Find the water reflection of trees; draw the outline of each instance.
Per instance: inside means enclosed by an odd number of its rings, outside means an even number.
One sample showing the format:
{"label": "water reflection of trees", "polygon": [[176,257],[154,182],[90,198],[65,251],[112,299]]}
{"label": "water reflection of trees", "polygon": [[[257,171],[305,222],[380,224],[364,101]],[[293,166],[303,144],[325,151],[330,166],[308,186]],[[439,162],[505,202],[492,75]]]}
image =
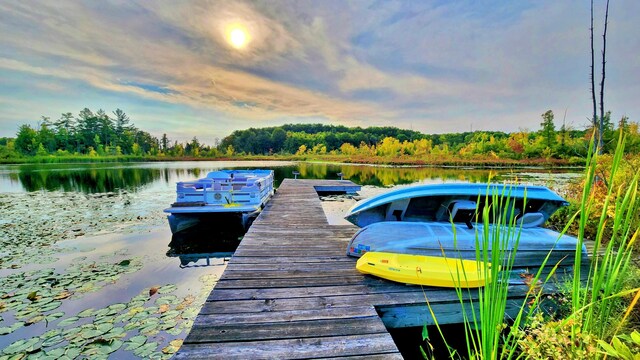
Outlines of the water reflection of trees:
{"label": "water reflection of trees", "polygon": [[133,190],[150,183],[161,179],[162,173],[160,169],[137,168],[126,168],[103,168],[79,169],[33,170],[22,170],[16,174],[18,179],[27,192],[43,190],[55,191],[59,190],[68,191],[75,191],[87,193],[94,193],[111,192],[121,190]]}
{"label": "water reflection of trees", "polygon": [[461,169],[451,169],[424,167],[387,167],[358,165],[336,164],[304,163],[300,163],[299,168],[300,176],[304,178],[335,179],[340,177],[336,173],[342,173],[343,177],[361,185],[385,186],[389,186],[401,184],[408,184],[420,181],[429,180],[467,181],[472,182],[486,182],[495,175],[491,170]]}
{"label": "water reflection of trees", "polygon": [[[7,174],[12,181],[19,181],[26,191],[51,190],[76,191],[88,193],[105,192],[121,190],[134,190],[153,182],[163,182],[172,186],[175,181],[202,178],[209,172],[218,169],[209,165],[205,167],[196,167],[199,163],[179,163],[190,167],[178,167],[173,163],[166,166],[142,167],[136,165],[108,166],[97,164],[79,166],[70,164],[49,169],[45,167],[34,165],[20,167],[19,171]],[[415,183],[421,181],[450,181],[487,182],[491,179],[499,181],[504,177],[508,178],[513,170],[503,171],[475,169],[420,167],[391,167],[345,164],[309,163],[300,163],[288,166],[270,166],[268,161],[263,166],[251,168],[274,169],[275,186],[279,186],[284,178],[294,178],[294,171],[300,172],[299,178],[314,179],[340,179],[338,173],[342,173],[344,178],[361,185],[384,186]],[[247,169],[240,162],[236,168]]]}

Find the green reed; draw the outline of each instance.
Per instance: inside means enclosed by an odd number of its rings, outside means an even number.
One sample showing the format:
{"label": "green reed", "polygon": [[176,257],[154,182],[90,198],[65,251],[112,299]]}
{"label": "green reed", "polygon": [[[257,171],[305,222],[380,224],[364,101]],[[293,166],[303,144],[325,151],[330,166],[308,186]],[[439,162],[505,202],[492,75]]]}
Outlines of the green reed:
{"label": "green reed", "polygon": [[[590,334],[599,339],[611,339],[620,329],[640,296],[640,289],[623,290],[624,281],[629,274],[633,246],[638,236],[638,228],[634,229],[633,219],[639,210],[638,175],[616,188],[615,209],[613,216],[608,216],[607,211],[614,189],[614,177],[620,166],[624,152],[624,140],[621,134],[611,167],[608,191],[600,217],[591,264],[582,264],[582,249],[587,221],[596,201],[594,194],[594,182],[598,181],[595,175],[598,155],[589,150],[585,172],[585,184],[579,209],[568,221],[559,238],[566,233],[572,223],[577,219],[579,225],[571,285],[572,298],[570,314],[554,325],[558,330],[567,325],[571,326],[571,342],[568,351],[574,355],[592,351],[580,342],[579,334]],[[519,343],[525,336],[531,313],[536,311],[547,286],[554,276],[559,264],[547,264],[551,251],[547,255],[533,278],[523,300],[517,307],[517,315],[508,323],[505,318],[509,293],[509,275],[512,271],[519,241],[521,229],[517,226],[513,215],[515,203],[511,200],[509,185],[505,185],[502,191],[486,195],[485,204],[492,204],[476,211],[482,214],[482,237],[476,235],[476,258],[479,270],[492,279],[488,284],[477,291],[477,311],[472,290],[456,286],[456,292],[461,305],[467,350],[470,358],[487,359],[513,359],[526,358],[526,354],[518,350]],[[614,311],[613,302],[623,296],[633,293],[637,295],[624,313]],[[612,236],[605,245],[603,237],[607,220],[612,223]],[[583,265],[589,268],[585,282],[582,272]],[[604,354],[592,352],[588,355],[597,358]],[[450,357],[457,357],[455,351],[450,349]],[[435,324],[440,329],[435,315],[431,310]],[[550,268],[548,274],[543,277],[545,268]],[[506,250],[511,242],[513,250]]]}

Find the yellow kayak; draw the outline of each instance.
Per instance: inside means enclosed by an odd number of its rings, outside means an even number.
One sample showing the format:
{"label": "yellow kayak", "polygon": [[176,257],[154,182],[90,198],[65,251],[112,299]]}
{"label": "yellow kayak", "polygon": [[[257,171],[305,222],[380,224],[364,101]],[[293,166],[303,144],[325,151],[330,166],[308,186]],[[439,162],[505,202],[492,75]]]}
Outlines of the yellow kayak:
{"label": "yellow kayak", "polygon": [[372,275],[401,283],[443,287],[452,287],[475,288],[484,286],[486,282],[490,281],[490,264],[488,264],[486,278],[483,263],[476,261],[442,257],[378,252],[367,252],[357,261],[356,269],[362,273]]}

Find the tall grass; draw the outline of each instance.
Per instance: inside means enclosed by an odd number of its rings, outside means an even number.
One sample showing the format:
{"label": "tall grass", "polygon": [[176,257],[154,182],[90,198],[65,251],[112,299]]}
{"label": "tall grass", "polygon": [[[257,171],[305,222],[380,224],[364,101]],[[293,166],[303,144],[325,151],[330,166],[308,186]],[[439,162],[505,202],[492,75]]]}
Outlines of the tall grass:
{"label": "tall grass", "polygon": [[[633,217],[638,211],[638,173],[626,184],[622,184],[614,189],[614,177],[620,166],[624,149],[624,140],[621,135],[618,148],[613,159],[609,182],[609,187],[599,222],[595,240],[594,251],[596,255],[603,249],[603,256],[595,256],[591,266],[587,282],[587,289],[583,292],[583,285],[580,281],[579,267],[572,283],[573,298],[572,305],[572,314],[566,321],[572,320],[572,335],[582,332],[587,332],[595,335],[600,339],[610,338],[615,333],[606,333],[612,328],[606,325],[614,321],[622,321],[620,317],[612,313],[613,308],[612,303],[620,295],[627,276],[632,255],[632,248],[638,236],[638,229],[633,229]],[[580,217],[578,238],[580,242],[584,241],[584,233],[588,215],[594,204],[594,197],[591,189],[595,180],[595,169],[597,158],[597,154],[588,154],[587,179],[580,208]],[[605,225],[607,221],[613,222],[611,236],[606,245],[602,244]],[[614,190],[616,191],[614,214],[612,218],[608,219],[609,202]]]}
{"label": "tall grass", "polygon": [[[613,179],[620,165],[624,151],[624,140],[621,135],[614,157],[611,173],[610,185],[602,212],[595,240],[594,256],[591,264],[582,264],[582,248],[587,220],[594,206],[595,197],[592,188],[596,179],[595,172],[598,155],[589,151],[585,172],[585,184],[579,209],[569,220],[560,235],[565,233],[576,219],[579,223],[578,240],[574,256],[573,276],[571,282],[571,303],[569,315],[559,321],[546,323],[553,334],[563,334],[563,329],[569,326],[564,353],[567,357],[578,358],[585,356],[596,358],[603,355],[583,340],[585,334],[596,339],[610,341],[621,328],[637,300],[632,301],[626,311],[616,311],[612,304],[622,296],[636,292],[636,300],[640,295],[640,289],[623,290],[623,285],[628,274],[632,255],[632,248],[638,236],[638,228],[634,229],[633,216],[639,211],[638,184],[638,173],[627,182],[614,189]],[[471,289],[455,288],[462,307],[467,351],[471,358],[484,359],[515,359],[531,357],[544,358],[543,354],[524,353],[519,347],[532,325],[532,313],[536,312],[542,296],[558,268],[558,264],[547,264],[551,252],[546,257],[530,283],[535,284],[541,282],[540,287],[530,285],[514,319],[505,320],[509,290],[509,276],[513,267],[521,230],[517,227],[513,216],[514,204],[510,196],[509,186],[505,185],[502,192],[486,195],[485,204],[491,204],[477,211],[482,214],[482,237],[476,236],[476,257],[479,269],[493,280],[484,287],[478,289],[476,305]],[[613,234],[609,240],[603,238],[606,221],[613,222]],[[611,214],[609,202],[615,190],[615,211]],[[583,266],[589,269],[586,280],[582,273]],[[438,329],[437,314],[431,314]],[[450,350],[451,358],[457,356],[454,350]],[[513,250],[507,250],[511,242]]]}

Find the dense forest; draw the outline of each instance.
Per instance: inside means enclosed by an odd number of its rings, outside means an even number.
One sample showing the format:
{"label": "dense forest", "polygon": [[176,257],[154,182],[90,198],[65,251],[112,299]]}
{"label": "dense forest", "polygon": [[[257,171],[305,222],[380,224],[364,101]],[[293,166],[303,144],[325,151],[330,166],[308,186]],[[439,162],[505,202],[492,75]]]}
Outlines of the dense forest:
{"label": "dense forest", "polygon": [[[20,126],[15,138],[0,138],[0,160],[7,162],[18,159],[31,158],[81,157],[96,158],[104,157],[171,158],[220,158],[279,155],[301,158],[329,156],[364,158],[430,158],[467,159],[477,157],[517,160],[526,159],[563,159],[580,158],[585,157],[592,129],[575,130],[565,126],[556,127],[551,109],[541,115],[540,127],[537,131],[526,130],[510,133],[491,131],[481,131],[441,134],[428,134],[392,127],[372,127],[366,128],[316,124],[290,124],[273,127],[237,130],[212,146],[201,143],[196,137],[185,143],[170,140],[165,133],[160,139],[135,127],[124,111],[118,109],[109,114],[102,110],[93,112],[85,107],[76,117],[71,113],[63,113],[56,121],[44,116],[36,128],[26,124]],[[640,135],[639,124],[624,117],[614,124],[609,113],[605,116],[603,136],[604,140],[603,151],[608,152],[615,148],[617,139],[616,132],[621,129],[627,136],[627,151],[634,153],[640,152]]]}

